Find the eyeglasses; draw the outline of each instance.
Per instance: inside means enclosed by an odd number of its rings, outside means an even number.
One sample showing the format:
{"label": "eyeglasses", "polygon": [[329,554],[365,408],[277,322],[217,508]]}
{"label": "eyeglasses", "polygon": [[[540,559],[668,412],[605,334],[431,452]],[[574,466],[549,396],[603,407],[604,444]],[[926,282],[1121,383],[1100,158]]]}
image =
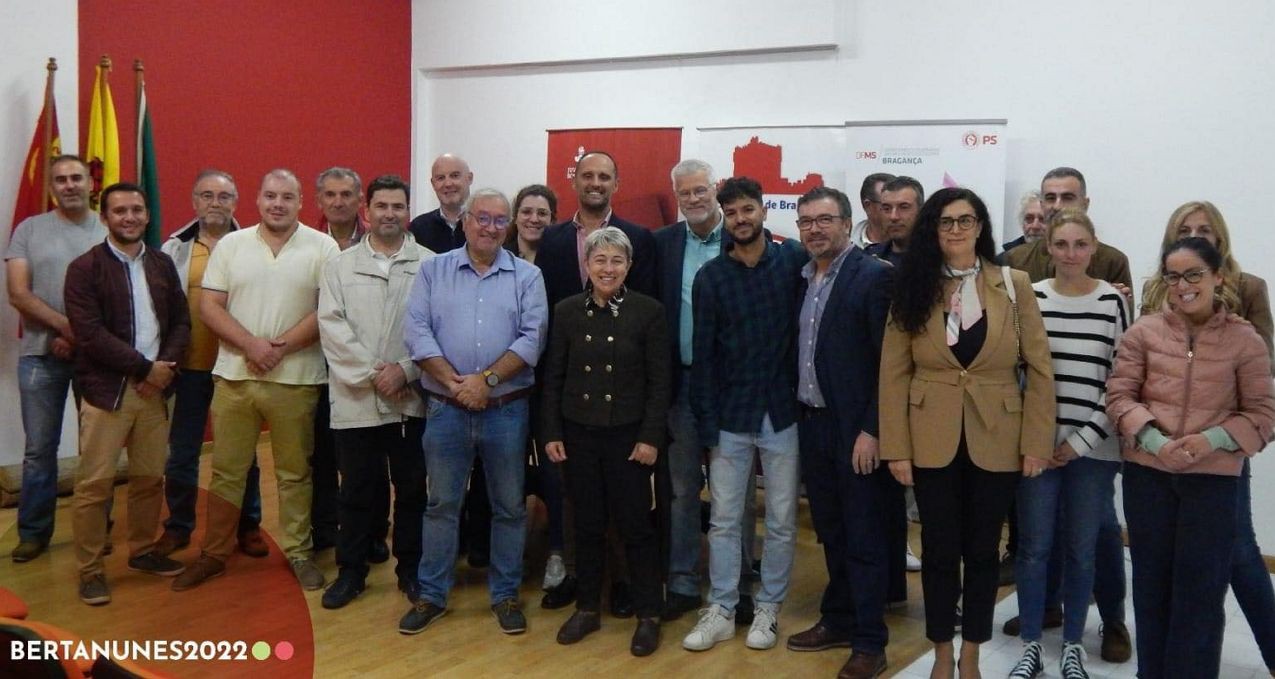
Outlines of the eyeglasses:
{"label": "eyeglasses", "polygon": [[838,215],[823,214],[816,217],[803,217],[796,220],[796,225],[800,231],[809,231],[816,223],[821,228],[828,228],[840,222],[843,218]]}
{"label": "eyeglasses", "polygon": [[676,192],[676,195],[679,200],[685,200],[693,198],[699,199],[707,196],[710,190],[707,186],[698,186],[693,189],[680,191]]}
{"label": "eyeglasses", "polygon": [[205,203],[229,203],[234,202],[237,198],[236,194],[225,192],[216,193],[209,191],[206,191],[194,194],[196,198]]}
{"label": "eyeglasses", "polygon": [[485,212],[481,212],[475,213],[471,212],[467,214],[474,218],[480,226],[485,228],[492,227],[501,230],[506,229],[510,223],[510,217],[502,215],[495,216]]}
{"label": "eyeglasses", "polygon": [[967,231],[976,227],[979,223],[979,219],[972,215],[963,215],[957,218],[947,217],[940,218],[938,225],[940,231],[949,232],[953,231],[958,225],[961,231]]}
{"label": "eyeglasses", "polygon": [[1163,280],[1167,286],[1172,287],[1178,285],[1180,281],[1185,280],[1191,284],[1199,283],[1210,270],[1203,268],[1196,268],[1181,273],[1165,271],[1161,274]]}

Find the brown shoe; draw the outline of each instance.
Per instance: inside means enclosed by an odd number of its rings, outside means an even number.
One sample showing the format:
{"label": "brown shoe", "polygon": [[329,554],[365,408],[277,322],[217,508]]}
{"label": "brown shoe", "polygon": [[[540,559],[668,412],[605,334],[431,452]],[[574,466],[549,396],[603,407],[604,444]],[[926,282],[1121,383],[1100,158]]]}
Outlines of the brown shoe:
{"label": "brown shoe", "polygon": [[788,638],[786,646],[789,650],[802,652],[819,651],[835,648],[849,648],[851,644],[850,637],[838,634],[820,622],[809,629],[792,635]]}
{"label": "brown shoe", "polygon": [[210,556],[202,555],[194,562],[180,575],[175,578],[171,587],[173,591],[184,591],[195,588],[208,580],[221,575],[225,572],[225,564]]}
{"label": "brown shoe", "polygon": [[165,530],[151,552],[161,557],[166,557],[189,546],[190,540],[188,535],[183,535],[174,531]]}
{"label": "brown shoe", "polygon": [[887,665],[885,655],[864,653],[856,651],[851,656],[838,673],[838,679],[873,679],[881,674],[885,670]]}
{"label": "brown shoe", "polygon": [[1103,622],[1099,632],[1102,637],[1101,652],[1101,658],[1105,661],[1113,663],[1124,663],[1131,659],[1132,651],[1132,641],[1126,626],[1122,621],[1109,620]]}
{"label": "brown shoe", "polygon": [[269,548],[259,529],[249,530],[238,535],[238,549],[245,555],[255,558],[263,558],[269,555]]}

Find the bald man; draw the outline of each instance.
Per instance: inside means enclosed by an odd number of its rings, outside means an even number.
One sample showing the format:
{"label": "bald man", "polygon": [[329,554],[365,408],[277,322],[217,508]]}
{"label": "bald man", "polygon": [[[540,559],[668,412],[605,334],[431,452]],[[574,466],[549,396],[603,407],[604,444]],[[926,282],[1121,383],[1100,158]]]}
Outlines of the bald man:
{"label": "bald man", "polygon": [[461,247],[465,244],[465,236],[461,227],[462,208],[469,196],[474,175],[465,160],[455,154],[445,153],[434,160],[431,168],[430,181],[439,203],[439,208],[415,217],[408,228],[419,244],[439,254]]}

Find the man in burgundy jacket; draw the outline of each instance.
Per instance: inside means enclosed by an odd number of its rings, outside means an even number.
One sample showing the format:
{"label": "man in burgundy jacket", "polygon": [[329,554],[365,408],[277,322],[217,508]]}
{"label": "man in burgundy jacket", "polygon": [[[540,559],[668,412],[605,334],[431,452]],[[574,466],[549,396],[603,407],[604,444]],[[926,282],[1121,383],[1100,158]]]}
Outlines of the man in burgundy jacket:
{"label": "man in burgundy jacket", "polygon": [[129,469],[128,502],[129,570],[171,577],[184,571],[183,564],[154,553],[163,495],[163,480],[169,428],[165,399],[190,338],[189,311],[173,260],[156,248],[147,248],[142,241],[148,222],[145,192],[134,184],[118,183],[106,188],[101,196],[102,216],[108,227],[107,239],[73,261],[68,267],[64,293],[68,319],[78,341],[73,378],[83,399],[80,427],[80,457],[72,506],[73,535],[79,571],[79,598],[88,605],[101,605],[111,601],[104,574],[103,553],[107,530],[107,506],[112,497],[116,469],[121,450],[127,445]]}

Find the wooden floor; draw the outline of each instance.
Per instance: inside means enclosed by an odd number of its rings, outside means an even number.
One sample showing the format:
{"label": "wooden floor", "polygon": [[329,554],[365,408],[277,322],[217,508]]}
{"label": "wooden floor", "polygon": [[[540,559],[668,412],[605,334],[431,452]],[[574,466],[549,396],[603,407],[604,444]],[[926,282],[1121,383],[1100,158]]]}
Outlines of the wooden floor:
{"label": "wooden floor", "polygon": [[[409,606],[396,589],[392,562],[372,567],[367,591],[346,608],[331,612],[320,607],[321,592],[290,592],[294,584],[276,547],[265,562],[237,556],[230,563],[230,573],[195,590],[201,597],[169,592],[167,581],[126,571],[125,486],[117,487],[116,553],[107,559],[107,574],[113,587],[114,602],[98,609],[85,606],[76,598],[76,571],[70,529],[70,498],[59,498],[56,533],[49,553],[28,564],[14,564],[7,556],[16,543],[16,509],[0,510],[0,580],[31,604],[32,618],[62,626],[89,640],[164,638],[201,639],[241,639],[254,633],[273,644],[282,639],[297,643],[297,655],[292,663],[217,662],[205,664],[150,662],[148,666],[180,676],[308,676],[307,631],[313,630],[313,676],[595,677],[631,674],[710,677],[833,677],[848,656],[845,650],[795,654],[782,646],[787,635],[807,628],[818,619],[819,598],[827,578],[821,548],[815,540],[806,503],[801,504],[794,571],[788,598],[780,617],[780,645],[767,652],[744,647],[745,628],[732,640],[700,654],[683,651],[679,642],[695,623],[693,613],[663,626],[662,647],[651,657],[638,659],[627,652],[635,621],[604,617],[602,630],[572,648],[557,645],[554,634],[572,609],[549,611],[538,608],[544,549],[542,509],[534,501],[522,599],[528,616],[529,632],[518,636],[500,635],[488,608],[485,573],[460,562],[447,615],[419,636],[402,636],[396,623]],[[919,574],[909,574],[910,604],[887,615],[890,632],[887,677],[931,648],[925,638]],[[276,493],[267,443],[262,446],[264,529],[277,531]],[[316,559],[330,580],[337,574],[330,549]],[[237,577],[241,583],[247,573],[264,573],[270,577],[252,576],[256,591],[230,585]],[[188,563],[198,554],[193,548],[174,555]],[[919,527],[912,525],[911,544],[919,548]],[[205,455],[201,478],[206,488],[209,458]]]}

